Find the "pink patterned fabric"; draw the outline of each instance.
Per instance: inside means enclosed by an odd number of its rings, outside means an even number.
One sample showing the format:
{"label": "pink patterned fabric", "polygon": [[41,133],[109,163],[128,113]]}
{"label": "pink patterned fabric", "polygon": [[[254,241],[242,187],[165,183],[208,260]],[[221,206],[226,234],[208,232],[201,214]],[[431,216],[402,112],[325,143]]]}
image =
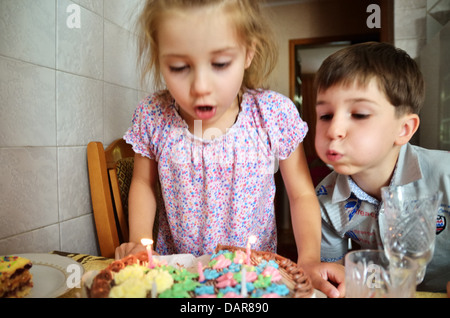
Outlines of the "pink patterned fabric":
{"label": "pink patterned fabric", "polygon": [[156,249],[160,254],[190,253],[197,256],[213,253],[218,244],[231,245],[245,247],[249,235],[257,235],[257,241],[251,248],[276,252],[276,228],[273,202],[275,194],[274,174],[278,167],[278,159],[282,160],[289,157],[306,135],[308,129],[306,123],[302,121],[294,104],[287,98],[280,94],[270,91],[247,91],[243,96],[239,115],[234,125],[222,136],[213,140],[203,140],[190,133],[187,125],[179,115],[173,102],[165,103],[155,94],[142,101],[135,112],[132,126],[123,138],[133,146],[135,152],[157,161],[164,205],[160,214],[160,225]]}

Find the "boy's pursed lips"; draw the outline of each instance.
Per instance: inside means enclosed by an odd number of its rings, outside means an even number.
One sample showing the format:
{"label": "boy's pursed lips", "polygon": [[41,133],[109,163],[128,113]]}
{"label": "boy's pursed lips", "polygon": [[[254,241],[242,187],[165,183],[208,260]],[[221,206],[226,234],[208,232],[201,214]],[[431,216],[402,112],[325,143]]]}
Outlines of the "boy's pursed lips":
{"label": "boy's pursed lips", "polygon": [[326,154],[327,159],[333,162],[340,160],[343,156],[343,155],[334,150],[331,149],[327,151]]}

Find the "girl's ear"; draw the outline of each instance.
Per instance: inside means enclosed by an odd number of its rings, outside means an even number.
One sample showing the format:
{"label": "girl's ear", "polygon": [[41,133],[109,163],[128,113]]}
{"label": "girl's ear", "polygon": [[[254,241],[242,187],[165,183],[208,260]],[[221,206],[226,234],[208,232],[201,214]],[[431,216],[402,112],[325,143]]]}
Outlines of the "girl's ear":
{"label": "girl's ear", "polygon": [[398,145],[403,145],[410,141],[410,140],[413,136],[419,127],[420,121],[420,117],[416,114],[407,114],[409,115],[405,115],[402,121],[402,125],[401,128],[400,133],[397,138],[395,144]]}
{"label": "girl's ear", "polygon": [[245,65],[245,69],[249,68],[252,62],[255,55],[256,50],[255,47],[256,47],[255,43],[251,43],[253,44],[247,48],[246,57]]}

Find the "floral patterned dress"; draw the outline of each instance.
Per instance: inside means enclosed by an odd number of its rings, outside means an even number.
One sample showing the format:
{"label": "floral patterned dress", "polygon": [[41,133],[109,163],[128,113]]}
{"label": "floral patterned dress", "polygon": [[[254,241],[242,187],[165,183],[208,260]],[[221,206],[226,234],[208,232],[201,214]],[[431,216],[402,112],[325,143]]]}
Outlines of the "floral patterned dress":
{"label": "floral patterned dress", "polygon": [[189,253],[197,256],[213,253],[218,244],[231,245],[245,247],[250,235],[256,235],[257,241],[251,247],[257,250],[276,251],[277,240],[274,207],[275,186],[274,175],[278,167],[278,160],[286,159],[296,149],[307,133],[307,124],[302,121],[295,106],[289,99],[278,93],[266,90],[244,92],[241,104],[241,110],[235,123],[225,134],[213,140],[203,140],[190,133],[187,125],[177,112],[174,102],[165,102],[155,93],[141,102],[134,113],[132,125],[123,138],[133,146],[134,151],[157,162],[162,195],[164,203],[160,209],[159,220],[159,230],[156,251],[161,254],[172,254]]}

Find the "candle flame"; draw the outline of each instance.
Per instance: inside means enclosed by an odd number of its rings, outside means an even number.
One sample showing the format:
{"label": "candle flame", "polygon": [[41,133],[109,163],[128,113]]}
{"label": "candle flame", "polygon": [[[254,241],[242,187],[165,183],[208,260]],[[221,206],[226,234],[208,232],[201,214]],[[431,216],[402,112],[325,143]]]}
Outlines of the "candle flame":
{"label": "candle flame", "polygon": [[152,239],[148,239],[144,238],[145,239],[141,239],[141,244],[145,246],[148,246],[153,244],[153,240]]}
{"label": "candle flame", "polygon": [[249,236],[248,241],[251,245],[252,244],[256,243],[257,239],[258,238],[254,235],[250,235],[252,236]]}

